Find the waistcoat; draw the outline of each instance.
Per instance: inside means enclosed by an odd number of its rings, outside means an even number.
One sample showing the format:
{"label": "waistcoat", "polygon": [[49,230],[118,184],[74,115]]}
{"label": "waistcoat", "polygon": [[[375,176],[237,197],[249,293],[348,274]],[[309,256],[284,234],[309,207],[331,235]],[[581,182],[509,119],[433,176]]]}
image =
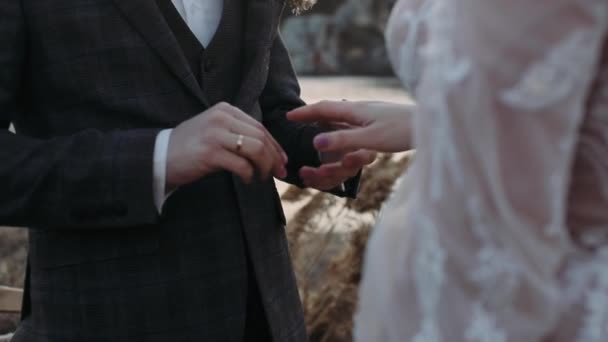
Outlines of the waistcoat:
{"label": "waistcoat", "polygon": [[243,64],[244,28],[244,11],[243,0],[224,0],[224,4],[220,23],[214,36],[207,47],[203,47],[174,7],[170,0],[156,0],[169,26],[173,32],[191,69],[211,106],[219,102],[233,102],[241,85]]}

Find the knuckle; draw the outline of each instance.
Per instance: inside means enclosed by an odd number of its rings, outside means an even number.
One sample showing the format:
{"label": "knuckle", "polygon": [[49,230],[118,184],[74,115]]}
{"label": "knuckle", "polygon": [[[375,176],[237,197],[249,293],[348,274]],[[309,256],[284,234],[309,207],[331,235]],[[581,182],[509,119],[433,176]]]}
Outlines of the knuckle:
{"label": "knuckle", "polygon": [[207,162],[211,165],[215,166],[219,166],[222,164],[220,160],[215,153],[211,153],[208,155],[209,156],[205,158]]}
{"label": "knuckle", "polygon": [[246,162],[243,162],[242,166],[240,168],[241,171],[243,176],[247,179],[250,180],[252,179],[254,175],[254,171],[250,164]]}
{"label": "knuckle", "polygon": [[216,125],[223,125],[226,123],[226,119],[225,115],[221,112],[214,112],[210,119],[211,123],[215,124]]}
{"label": "knuckle", "polygon": [[216,107],[217,109],[222,110],[228,110],[232,107],[226,102],[221,102],[216,105]]}
{"label": "knuckle", "polygon": [[210,143],[201,143],[200,146],[200,155],[205,157],[206,158],[211,158],[216,161],[219,159],[218,153],[214,153],[215,148],[213,143],[209,144]]}
{"label": "knuckle", "polygon": [[273,159],[271,158],[267,158],[266,157],[265,162],[263,165],[263,170],[267,172],[269,172],[273,169],[275,165],[274,166]]}
{"label": "knuckle", "polygon": [[199,143],[202,149],[203,148],[207,148],[211,145],[215,145],[219,144],[219,139],[218,134],[214,131],[212,130],[200,138]]}
{"label": "knuckle", "polygon": [[207,120],[211,122],[213,122],[220,116],[221,116],[220,112],[217,108],[213,108],[207,116]]}
{"label": "knuckle", "polygon": [[262,131],[258,131],[260,130],[256,131],[253,138],[254,138],[260,141],[265,141],[263,142],[269,143],[269,137]]}
{"label": "knuckle", "polygon": [[208,163],[213,165],[217,165],[218,163],[218,158],[216,153],[210,153],[210,148],[205,144],[200,144],[199,149],[198,155],[199,159],[203,164]]}
{"label": "knuckle", "polygon": [[254,154],[259,155],[263,153],[264,151],[264,144],[258,140],[255,140],[252,144],[252,150]]}
{"label": "knuckle", "polygon": [[236,166],[237,166],[238,169],[241,170],[245,173],[250,168],[249,164],[246,160],[242,159],[239,159]]}

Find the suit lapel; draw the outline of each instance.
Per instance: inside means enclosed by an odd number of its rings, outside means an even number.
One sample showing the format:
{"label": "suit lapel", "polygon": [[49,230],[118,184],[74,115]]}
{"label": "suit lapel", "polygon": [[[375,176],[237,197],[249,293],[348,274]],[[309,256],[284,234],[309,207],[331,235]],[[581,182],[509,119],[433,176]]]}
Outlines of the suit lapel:
{"label": "suit lapel", "polygon": [[115,4],[135,29],[141,34],[144,39],[166,64],[171,71],[184,85],[189,91],[205,105],[209,107],[209,102],[205,97],[178,43],[154,0],[113,0]]}

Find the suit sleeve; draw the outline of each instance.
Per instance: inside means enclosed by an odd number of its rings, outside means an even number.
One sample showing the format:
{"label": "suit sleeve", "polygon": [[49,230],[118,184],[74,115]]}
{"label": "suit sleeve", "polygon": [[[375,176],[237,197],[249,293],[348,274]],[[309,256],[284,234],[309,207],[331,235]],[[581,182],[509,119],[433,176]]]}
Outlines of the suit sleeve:
{"label": "suit sleeve", "polygon": [[155,139],[160,130],[148,129],[129,131],[103,132],[91,129],[69,136],[43,140],[12,133],[8,129],[11,123],[26,113],[28,97],[22,90],[24,83],[23,75],[27,59],[27,35],[20,1],[5,1],[0,4],[0,85],[0,185],[0,225],[23,226],[51,229],[116,228],[154,223],[158,218],[153,199],[153,154]]}
{"label": "suit sleeve", "polygon": [[[267,83],[260,99],[260,103],[264,114],[264,124],[287,153],[289,158],[287,182],[302,187],[302,181],[297,173],[304,166],[316,167],[320,165],[319,155],[313,145],[313,138],[322,131],[317,126],[292,122],[287,119],[286,113],[306,104],[300,97],[300,87],[287,50],[278,33],[272,45]],[[330,192],[336,195],[355,198],[358,191],[360,175],[345,182],[345,191],[337,189]]]}

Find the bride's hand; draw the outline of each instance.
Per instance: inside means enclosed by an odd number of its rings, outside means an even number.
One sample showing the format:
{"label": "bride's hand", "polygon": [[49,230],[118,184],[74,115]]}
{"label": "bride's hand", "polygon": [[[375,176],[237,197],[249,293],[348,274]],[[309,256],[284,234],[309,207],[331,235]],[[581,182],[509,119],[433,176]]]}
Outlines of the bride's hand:
{"label": "bride's hand", "polygon": [[351,128],[321,134],[316,137],[314,142],[317,149],[322,152],[368,149],[383,152],[398,152],[407,150],[411,148],[411,120],[415,106],[382,102],[336,102],[324,101],[319,103],[300,108],[288,113],[288,118],[293,121],[306,122],[315,122],[347,125]]}

